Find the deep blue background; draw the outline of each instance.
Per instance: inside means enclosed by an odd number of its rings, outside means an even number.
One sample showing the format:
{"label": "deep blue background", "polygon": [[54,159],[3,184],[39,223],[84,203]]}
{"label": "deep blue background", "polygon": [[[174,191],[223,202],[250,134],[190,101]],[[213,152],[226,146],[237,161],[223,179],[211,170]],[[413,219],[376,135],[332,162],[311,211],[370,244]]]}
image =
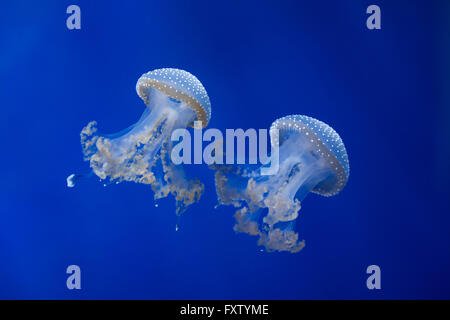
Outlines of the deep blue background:
{"label": "deep blue background", "polygon": [[[140,1],[74,1],[3,1],[0,6],[0,104],[1,108],[0,209],[0,298],[100,298],[201,299],[396,298],[450,298],[449,131],[450,10],[449,1]],[[290,114],[306,114],[330,124],[342,137],[349,153],[351,173],[348,185],[338,196],[326,199],[312,194],[305,199],[297,228],[307,244],[299,254],[261,252],[254,238],[233,233],[232,207],[213,208],[216,203],[212,172],[205,165],[193,168],[207,186],[201,202],[190,207],[180,222],[181,229],[176,233],[173,198],[163,199],[155,209],[150,187],[126,182],[105,188],[95,179],[81,181],[73,190],[66,187],[66,177],[73,172],[86,172],[89,166],[82,159],[78,132],[91,120],[97,120],[101,132],[114,133],[137,121],[145,106],[135,93],[135,84],[141,73],[161,67],[177,67],[195,74],[206,87],[212,102],[211,128],[268,128],[274,119]],[[370,291],[365,287],[367,265],[378,264],[382,271],[382,291]],[[365,27],[367,5],[378,4],[382,12],[382,30],[370,31]],[[66,269],[72,263],[82,268],[82,291],[66,290]],[[78,3],[82,13],[82,30],[70,31],[66,28],[66,7]]]}

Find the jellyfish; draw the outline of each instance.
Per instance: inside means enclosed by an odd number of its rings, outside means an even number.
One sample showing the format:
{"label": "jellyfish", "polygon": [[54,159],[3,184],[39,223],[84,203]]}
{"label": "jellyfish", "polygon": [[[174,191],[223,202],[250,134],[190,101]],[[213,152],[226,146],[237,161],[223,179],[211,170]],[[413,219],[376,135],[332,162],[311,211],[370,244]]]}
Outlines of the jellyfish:
{"label": "jellyfish", "polygon": [[262,171],[268,165],[262,165],[254,167],[241,165],[214,165],[216,189],[219,205],[232,205],[238,209],[234,215],[236,223],[234,227],[235,231],[259,237],[257,245],[264,246],[267,251],[279,251],[298,252],[304,247],[305,241],[300,239],[294,228],[304,199],[311,192],[327,197],[338,194],[345,187],[349,174],[349,163],[346,150],[341,138],[330,126],[319,120],[303,115],[288,115],[273,122],[269,130],[272,152],[278,152],[278,170],[269,174]]}
{"label": "jellyfish", "polygon": [[[189,179],[181,164],[175,165],[170,158],[172,147],[171,133],[176,129],[197,125],[204,127],[208,124],[211,116],[211,107],[209,98],[205,89],[198,79],[188,72],[179,69],[169,68],[162,68],[143,74],[138,80],[136,86],[137,93],[147,106],[138,121],[129,127],[115,134],[99,134],[96,121],[91,121],[81,132],[81,143],[85,161],[89,162],[92,172],[107,184],[128,181],[150,185],[154,192],[155,200],[166,197],[171,194],[175,197],[177,214],[181,214],[188,206],[199,200],[204,190],[203,184],[197,179]],[[84,175],[71,174],[67,179],[67,187],[73,187],[78,179]]]}

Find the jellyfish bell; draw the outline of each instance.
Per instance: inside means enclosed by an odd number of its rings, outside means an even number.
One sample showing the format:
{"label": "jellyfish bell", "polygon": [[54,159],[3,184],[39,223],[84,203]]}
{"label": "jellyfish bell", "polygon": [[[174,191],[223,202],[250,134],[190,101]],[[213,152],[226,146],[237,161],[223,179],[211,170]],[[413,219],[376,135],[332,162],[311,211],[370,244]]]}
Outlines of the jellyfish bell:
{"label": "jellyfish bell", "polygon": [[[96,121],[91,122],[81,131],[81,142],[85,160],[89,162],[92,172],[101,179],[107,179],[111,182],[131,181],[150,185],[155,193],[155,199],[166,197],[170,193],[176,198],[177,213],[181,213],[191,204],[198,201],[204,189],[203,185],[200,181],[188,179],[182,165],[174,165],[170,159],[172,144],[170,137],[174,129],[185,128],[201,121],[203,128],[207,125],[211,116],[211,107],[209,98],[205,89],[198,79],[187,71],[170,68],[163,68],[145,73],[137,80],[136,89],[137,93],[146,105],[145,109],[139,121],[126,129],[114,134],[102,134],[98,132]],[[73,186],[76,180],[72,176],[68,181],[68,185]]]}
{"label": "jellyfish bell", "polygon": [[302,203],[309,191],[324,196],[333,196],[340,192],[345,186],[349,176],[349,163],[347,153],[342,140],[336,132],[328,125],[316,119],[301,115],[290,115],[274,121],[270,129],[272,152],[278,152],[279,158],[278,170],[270,175],[261,174],[264,166],[257,168],[250,172],[241,168],[226,166],[216,166],[216,187],[219,203],[233,205],[238,208],[235,216],[236,222],[235,231],[259,236],[258,244],[266,247],[268,251],[282,251],[299,252],[304,246],[304,241],[300,241],[298,235],[294,230],[295,223]]}
{"label": "jellyfish bell", "polygon": [[138,80],[136,86],[136,92],[149,108],[152,108],[152,94],[156,90],[164,94],[171,101],[177,103],[184,102],[195,113],[195,117],[187,124],[192,127],[194,121],[202,121],[203,127],[207,126],[211,117],[211,106],[209,98],[205,89],[199,80],[195,76],[184,70],[169,68],[158,69],[144,74]]}
{"label": "jellyfish bell", "polygon": [[[349,176],[349,162],[347,153],[343,141],[333,128],[321,121],[304,115],[291,115],[276,120],[271,126],[270,131],[271,143],[273,148],[277,147],[290,140],[295,142],[295,147],[299,155],[304,153],[303,166],[304,168],[306,163],[311,163],[310,176],[307,181],[307,185],[313,187],[309,191],[325,196],[332,196],[338,194],[345,186]],[[300,201],[305,197],[307,193],[302,193]],[[288,142],[286,146],[293,144]]]}

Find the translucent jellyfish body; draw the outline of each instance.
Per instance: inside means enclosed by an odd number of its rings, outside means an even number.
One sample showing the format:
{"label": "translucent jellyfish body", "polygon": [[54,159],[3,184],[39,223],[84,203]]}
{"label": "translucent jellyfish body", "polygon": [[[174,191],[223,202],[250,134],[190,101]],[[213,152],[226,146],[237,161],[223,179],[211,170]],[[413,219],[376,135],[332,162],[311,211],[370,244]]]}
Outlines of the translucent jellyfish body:
{"label": "translucent jellyfish body", "polygon": [[[174,165],[170,158],[172,147],[171,134],[173,130],[193,125],[194,121],[201,121],[203,126],[207,125],[211,116],[211,110],[210,101],[205,89],[198,79],[188,72],[179,69],[165,68],[145,73],[139,79],[136,86],[137,93],[143,100],[147,106],[138,122],[126,129],[116,134],[99,134],[95,120],[89,123],[81,132],[81,142],[84,155],[94,173],[101,179],[106,179],[111,182],[131,181],[150,185],[155,193],[155,199],[166,197],[170,192],[175,198],[178,215],[188,206],[198,200],[205,189],[201,181],[188,179],[181,165]],[[67,181],[69,186],[73,186],[77,176],[70,176]]]}
{"label": "translucent jellyfish body", "polygon": [[232,205],[239,208],[234,215],[236,222],[234,230],[252,235],[259,236],[258,244],[265,247],[267,251],[282,251],[297,252],[301,250],[305,244],[294,230],[295,224],[303,200],[310,191],[325,196],[332,196],[340,192],[344,187],[349,176],[349,162],[345,147],[340,137],[330,126],[316,119],[300,115],[290,115],[277,120],[271,125],[270,133],[272,152],[279,152],[279,166],[275,173],[268,175],[263,175],[261,170],[264,166],[253,168],[242,166],[213,166],[216,171],[215,180],[219,204]]}

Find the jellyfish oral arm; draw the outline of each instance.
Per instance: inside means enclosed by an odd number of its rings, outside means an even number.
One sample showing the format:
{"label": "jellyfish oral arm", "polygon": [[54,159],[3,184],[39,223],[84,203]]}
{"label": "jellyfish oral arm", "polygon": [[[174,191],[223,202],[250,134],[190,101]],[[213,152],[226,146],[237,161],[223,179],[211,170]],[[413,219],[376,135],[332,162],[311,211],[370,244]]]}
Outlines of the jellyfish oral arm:
{"label": "jellyfish oral arm", "polygon": [[[109,183],[113,182],[130,181],[146,184],[150,184],[155,192],[155,199],[164,197],[169,193],[175,194],[177,201],[177,212],[181,212],[190,204],[196,201],[203,191],[203,186],[200,182],[188,180],[181,167],[176,166],[169,160],[172,147],[171,133],[178,128],[185,128],[196,119],[196,112],[189,107],[185,102],[174,100],[157,89],[149,88],[147,94],[149,104],[138,122],[121,132],[115,134],[105,135],[98,133],[95,122],[91,122],[81,133],[83,152],[93,171],[101,179],[109,179]],[[73,177],[67,181],[72,185]]]}
{"label": "jellyfish oral arm", "polygon": [[[329,170],[327,170],[326,163],[322,158],[316,156],[312,153],[308,142],[301,137],[297,137],[285,142],[280,148],[280,162],[278,172],[270,176],[262,176],[257,183],[259,184],[259,188],[266,190],[263,203],[269,207],[269,212],[264,221],[272,226],[279,222],[291,221],[297,218],[300,208],[300,204],[309,192],[319,183],[329,175]],[[249,189],[248,192],[262,192],[259,190],[253,190]],[[255,198],[255,194],[250,198]]]}
{"label": "jellyfish oral arm", "polygon": [[299,251],[304,245],[304,241],[299,241],[298,236],[293,230],[303,199],[319,184],[328,179],[333,174],[324,158],[315,153],[310,141],[300,135],[292,134],[279,145],[279,166],[277,171],[270,175],[262,175],[262,166],[252,174],[245,175],[237,170],[231,170],[225,167],[216,171],[216,188],[221,204],[234,204],[238,209],[235,215],[236,223],[234,230],[260,236],[258,243],[270,251],[277,250],[295,252]]}

